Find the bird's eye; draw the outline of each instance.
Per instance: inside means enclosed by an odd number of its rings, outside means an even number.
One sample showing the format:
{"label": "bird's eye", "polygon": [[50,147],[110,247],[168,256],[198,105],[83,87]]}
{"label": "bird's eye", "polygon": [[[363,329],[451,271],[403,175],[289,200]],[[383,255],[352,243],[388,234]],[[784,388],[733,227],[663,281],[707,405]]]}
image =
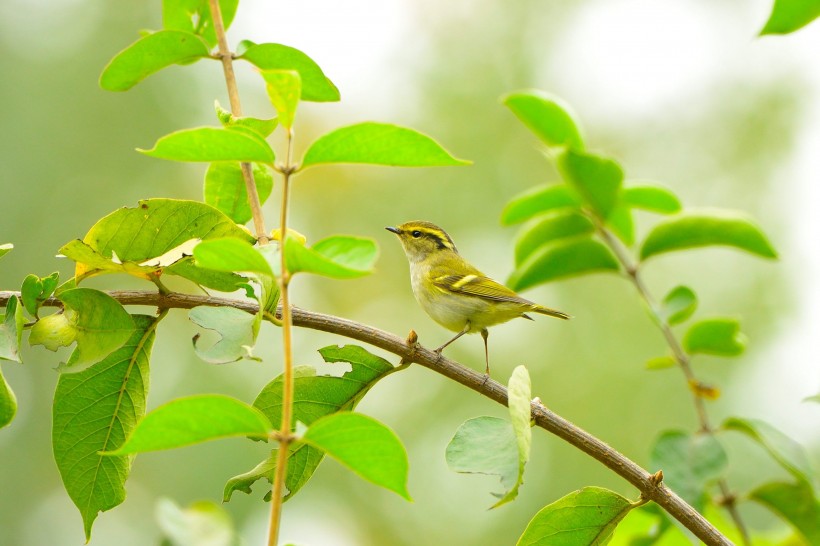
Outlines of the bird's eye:
{"label": "bird's eye", "polygon": [[411,232],[412,237],[417,238],[421,237],[422,233],[418,230],[415,230]]}

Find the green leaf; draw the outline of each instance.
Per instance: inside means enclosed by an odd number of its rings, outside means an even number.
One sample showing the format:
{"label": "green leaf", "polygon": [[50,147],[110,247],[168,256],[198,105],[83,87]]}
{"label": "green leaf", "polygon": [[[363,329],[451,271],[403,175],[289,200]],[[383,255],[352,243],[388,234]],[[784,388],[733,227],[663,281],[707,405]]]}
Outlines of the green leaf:
{"label": "green leaf", "polygon": [[[326,363],[349,362],[352,368],[341,376],[317,375],[315,369],[309,366],[298,366],[294,368],[294,387],[293,420],[309,425],[324,416],[339,411],[352,410],[373,385],[394,369],[389,362],[356,345],[329,346],[319,350]],[[309,445],[291,446],[286,481],[288,491],[285,500],[293,496],[312,475],[324,456],[323,452]],[[265,478],[271,482],[276,463],[276,449],[271,456],[249,472],[235,477],[227,482],[222,500],[228,501],[235,490],[251,493],[251,485],[258,479]],[[280,375],[263,388],[254,402],[254,406],[261,410],[278,430],[281,425],[282,391],[282,376]]]}
{"label": "green leaf", "polygon": [[193,256],[187,256],[182,259],[173,263],[169,266],[162,269],[163,274],[168,275],[173,275],[182,277],[198,285],[223,292],[233,292],[247,285],[247,279],[235,273],[215,271],[198,267],[195,262]]}
{"label": "green leaf", "polygon": [[340,100],[339,91],[335,86],[324,74],[321,69],[312,59],[302,52],[294,48],[279,44],[266,43],[264,44],[252,44],[239,58],[247,61],[253,64],[261,70],[293,70],[299,73],[301,80],[301,100],[316,102],[334,102]]}
{"label": "green leaf", "polygon": [[265,119],[261,119],[250,117],[236,117],[229,111],[222,108],[216,100],[215,105],[216,115],[223,127],[228,128],[243,128],[252,130],[264,138],[269,136],[274,131],[278,124],[278,118]]}
{"label": "green leaf", "polygon": [[4,315],[0,315],[0,360],[10,360],[18,362],[22,362],[20,354],[20,350],[25,320],[23,313],[23,307],[16,296],[9,297],[6,307]]}
{"label": "green leaf", "polygon": [[646,362],[646,368],[650,370],[658,370],[671,368],[676,366],[677,362],[674,357],[670,356],[654,357]]}
{"label": "green leaf", "polygon": [[733,417],[724,421],[722,425],[724,429],[737,431],[747,435],[767,450],[774,460],[798,480],[810,484],[814,484],[814,474],[803,447],[798,443],[767,423],[759,420]]}
{"label": "green leaf", "polygon": [[[181,30],[199,35],[212,47],[218,43],[208,0],[163,0],[163,25],[165,29]],[[229,28],[234,18],[239,0],[220,0],[219,4],[221,16],[225,31]]]}
{"label": "green leaf", "polygon": [[692,211],[683,213],[656,225],[647,237],[641,249],[641,259],[644,260],[652,256],[670,251],[714,245],[734,247],[767,258],[776,258],[777,254],[765,236],[753,222],[744,216],[730,211],[712,210],[710,211]]}
{"label": "green leaf", "polygon": [[720,356],[739,356],[744,351],[747,340],[746,336],[740,331],[740,325],[737,319],[722,317],[702,320],[691,325],[683,340],[684,349],[690,354],[708,354]]}
{"label": "green leaf", "polygon": [[518,541],[516,546],[553,546],[576,545],[603,546],[608,542],[616,526],[633,507],[629,500],[609,490],[596,487],[586,487],[565,496],[540,510],[530,522]]}
{"label": "green leaf", "polygon": [[168,66],[175,64],[186,64],[209,55],[208,45],[199,37],[189,32],[174,30],[160,30],[143,37],[116,55],[103,70],[99,83],[101,88],[110,91],[126,91],[150,75]]}
{"label": "green leaf", "polygon": [[197,128],[180,130],[160,138],[151,150],[137,150],[148,156],[169,160],[195,162],[231,161],[244,162],[256,162],[272,165],[275,159],[274,152],[264,139],[253,131],[237,128],[229,129],[210,127]]}
{"label": "green leaf", "polygon": [[517,196],[507,204],[502,212],[501,221],[502,225],[510,225],[528,220],[537,215],[556,209],[569,208],[578,209],[581,205],[581,201],[568,185],[561,184],[559,185],[540,186],[527,191]]}
{"label": "green leaf", "polygon": [[41,303],[51,296],[59,282],[59,272],[54,272],[50,276],[41,278],[32,274],[25,277],[21,289],[21,299],[24,307],[32,316],[36,316]]}
{"label": "green leaf", "polygon": [[271,102],[278,114],[279,121],[284,128],[291,130],[301,94],[301,81],[299,73],[294,70],[264,70],[261,73],[266,83],[266,91]]}
{"label": "green leaf", "polygon": [[205,241],[196,246],[194,250],[194,257],[198,265],[202,267],[222,271],[229,271],[250,272],[273,277],[273,272],[268,262],[249,242],[230,237]]}
{"label": "green leaf", "polygon": [[669,189],[654,185],[637,185],[624,188],[622,192],[622,201],[627,207],[641,209],[662,214],[671,214],[679,212],[682,208],[679,200],[675,194]]}
{"label": "green leaf", "polygon": [[78,346],[68,361],[67,366],[86,366],[100,361],[125,344],[131,336],[135,327],[132,319],[119,302],[103,292],[86,288],[77,288],[62,292],[58,297],[64,304],[65,310],[39,320],[32,328],[29,340],[31,345],[41,344],[53,351],[62,346],[67,346],[76,341]]}
{"label": "green leaf", "polygon": [[[212,162],[205,175],[204,192],[204,199],[206,203],[221,211],[238,224],[246,224],[252,217],[244,177],[239,163],[233,162]],[[267,200],[271,193],[273,185],[273,179],[268,169],[258,164],[253,164],[253,176],[261,205]]]}
{"label": "green leaf", "polygon": [[501,498],[518,488],[520,476],[520,453],[515,433],[512,424],[506,420],[494,417],[484,416],[467,420],[460,426],[446,448],[445,457],[449,468],[454,472],[493,475],[499,476],[504,492],[492,495]]}
{"label": "green leaf", "polygon": [[661,305],[660,314],[665,321],[672,325],[679,324],[687,320],[696,310],[698,303],[697,297],[693,291],[687,286],[680,285],[672,289],[665,297]]}
{"label": "green leaf", "polygon": [[820,544],[820,503],[816,497],[810,485],[803,480],[796,483],[767,483],[750,492],[749,497],[767,507],[793,526],[804,538],[807,544]]}
{"label": "green leaf", "polygon": [[411,167],[468,165],[472,162],[455,158],[438,143],[430,137],[414,130],[390,124],[371,122],[365,122],[336,129],[320,137],[310,145],[302,161],[302,169],[315,165],[331,163],[357,163],[378,165]]}
{"label": "green leaf", "polygon": [[531,381],[526,367],[519,365],[514,370],[508,384],[508,406],[510,414],[510,418],[517,446],[517,454],[518,472],[515,484],[492,508],[500,506],[515,499],[518,494],[518,490],[523,482],[523,476],[526,464],[529,460],[531,445]]}
{"label": "green leaf", "polygon": [[563,210],[559,209],[537,217],[523,227],[519,232],[515,242],[515,263],[519,266],[540,247],[553,241],[591,233],[595,230],[592,222],[584,215],[574,210]]}
{"label": "green leaf", "polygon": [[171,500],[166,498],[161,498],[157,503],[155,513],[158,524],[170,546],[239,546],[241,542],[230,515],[224,508],[211,501],[197,501],[183,509]]}
{"label": "green leaf", "polygon": [[393,431],[373,418],[361,414],[349,412],[340,412],[323,417],[311,424],[302,439],[306,443],[325,452],[364,479],[396,493],[407,500],[412,500],[406,488],[409,465],[405,449]]}
{"label": "green leaf", "polygon": [[116,456],[149,451],[171,449],[222,438],[248,436],[265,439],[273,430],[269,420],[257,409],[237,399],[222,395],[208,394],[176,399],[150,412],[139,422],[136,428],[123,445],[117,450],[104,453],[106,455]]}
{"label": "green leaf", "polygon": [[626,246],[631,247],[635,241],[635,227],[631,209],[622,204],[617,204],[610,212],[606,222],[607,225]]}
{"label": "green leaf", "polygon": [[543,142],[548,146],[564,146],[574,149],[584,149],[583,141],[576,123],[569,111],[569,107],[558,98],[538,90],[523,90],[509,94],[502,98],[502,102]]}
{"label": "green leaf", "polygon": [[557,241],[543,246],[527,258],[513,273],[508,280],[508,285],[514,290],[519,291],[540,284],[564,278],[602,271],[619,271],[619,266],[616,258],[608,248],[599,242],[585,237]]}
{"label": "green leaf", "polygon": [[[168,199],[141,200],[136,208],[121,208],[98,221],[85,236],[82,243],[72,242],[62,248],[60,252],[78,262],[75,272],[76,277],[85,277],[100,273],[123,272],[150,279],[150,272],[161,272],[164,267],[184,259],[185,252],[192,252],[185,246],[195,240],[230,237],[252,242],[254,238],[217,209],[200,202]],[[184,276],[196,282],[202,281],[203,276],[193,271],[193,266],[187,264],[173,269],[173,274]],[[224,275],[223,282],[229,285],[236,282],[236,278]]]}
{"label": "green leaf", "polygon": [[728,458],[722,446],[713,435],[705,434],[690,435],[681,431],[664,431],[654,444],[650,458],[650,469],[662,469],[666,485],[699,511],[703,510],[706,497],[706,486],[721,477],[726,471],[728,464]]}
{"label": "green leaf", "polygon": [[115,450],[121,445],[145,413],[149,378],[149,360],[158,321],[152,317],[137,314],[133,318],[135,327],[129,340],[121,347],[102,361],[80,372],[60,375],[54,397],[52,438],[54,457],[66,490],[83,517],[86,539],[90,538],[92,524],[100,511],[106,511],[122,503],[126,494],[124,485],[130,471],[132,459],[128,457],[101,457],[98,452]]}
{"label": "green leaf", "polygon": [[317,274],[334,278],[343,279],[360,277],[370,273],[378,252],[378,248],[372,239],[349,236],[331,236],[318,242],[309,248],[300,243],[294,237],[288,237],[286,243],[286,258],[288,270],[292,273],[304,272]]}
{"label": "green leaf", "polygon": [[564,179],[602,219],[606,219],[618,201],[623,179],[623,172],[619,164],[611,159],[570,149],[560,154],[556,160],[557,167]]}
{"label": "green leaf", "polygon": [[820,15],[820,3],[815,0],[774,0],[773,8],[769,18],[764,27],[760,33],[761,35],[774,34],[787,34],[795,31],[810,23]]}
{"label": "green leaf", "polygon": [[6,243],[4,244],[0,244],[0,258],[2,257],[11,251],[14,247],[14,245],[10,243]]}
{"label": "green leaf", "polygon": [[0,429],[4,428],[10,424],[16,415],[17,409],[17,400],[13,391],[5,379],[0,369]]}
{"label": "green leaf", "polygon": [[253,356],[252,351],[258,331],[258,323],[256,316],[232,307],[220,307],[200,306],[192,309],[189,313],[189,319],[200,327],[215,331],[220,335],[220,339],[209,348],[204,349],[198,344],[199,334],[194,337],[193,342],[196,353],[204,361],[214,364],[223,364],[236,361],[245,358],[256,360],[261,360]]}
{"label": "green leaf", "polygon": [[811,402],[820,403],[820,393],[807,397],[802,400],[804,402]]}

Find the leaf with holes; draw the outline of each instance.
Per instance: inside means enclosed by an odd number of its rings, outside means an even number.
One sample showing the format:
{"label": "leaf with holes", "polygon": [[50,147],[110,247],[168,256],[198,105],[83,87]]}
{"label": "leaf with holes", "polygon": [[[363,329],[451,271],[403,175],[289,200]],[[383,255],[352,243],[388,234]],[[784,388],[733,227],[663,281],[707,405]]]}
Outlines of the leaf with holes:
{"label": "leaf with holes", "polygon": [[155,336],[157,319],[142,315],[134,315],[135,328],[125,344],[102,361],[80,372],[60,375],[54,396],[52,440],[55,460],[66,490],[82,515],[86,537],[90,538],[92,524],[101,511],[106,511],[122,503],[125,498],[124,485],[130,471],[132,459],[128,457],[102,457],[98,452],[118,449],[145,413],[149,378],[149,359]]}
{"label": "leaf with holes", "polygon": [[[293,415],[294,422],[300,422],[309,425],[321,417],[339,411],[352,410],[373,385],[394,369],[390,363],[359,346],[347,345],[341,347],[332,345],[319,350],[326,363],[346,362],[351,364],[351,370],[346,372],[342,376],[318,375],[312,366],[297,366],[294,370],[294,392]],[[322,460],[324,453],[309,445],[291,446],[286,483],[288,490],[285,500],[289,499],[306,483]],[[249,472],[232,478],[225,486],[223,500],[227,501],[236,489],[250,494],[252,484],[259,479],[265,478],[271,482],[276,461],[276,450],[272,455]],[[282,376],[280,375],[263,388],[254,402],[254,406],[261,410],[277,429],[281,426]]]}
{"label": "leaf with holes", "polygon": [[217,332],[221,338],[209,348],[203,348],[199,340],[199,333],[193,339],[194,349],[199,357],[206,362],[214,364],[223,364],[237,361],[243,358],[260,361],[259,357],[254,357],[252,353],[258,331],[259,323],[256,316],[239,309],[228,307],[199,306],[189,310],[189,319],[200,327]]}

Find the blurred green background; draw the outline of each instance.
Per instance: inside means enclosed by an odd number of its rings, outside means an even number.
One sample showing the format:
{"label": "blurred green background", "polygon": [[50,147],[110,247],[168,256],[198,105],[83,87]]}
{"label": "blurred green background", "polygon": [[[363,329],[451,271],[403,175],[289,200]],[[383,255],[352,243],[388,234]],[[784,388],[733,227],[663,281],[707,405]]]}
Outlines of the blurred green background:
{"label": "blurred green background", "polygon": [[[688,283],[702,298],[697,317],[719,314],[740,315],[751,342],[741,359],[696,358],[697,375],[721,388],[724,395],[708,407],[715,423],[732,414],[767,420],[805,445],[816,468],[820,457],[820,405],[800,402],[820,389],[818,216],[820,159],[820,28],[815,24],[791,36],[755,38],[771,6],[770,0],[671,0],[547,1],[433,0],[273,2],[243,0],[229,38],[286,43],[310,54],[342,91],[342,103],[300,105],[297,152],[322,133],[340,124],[371,119],[408,125],[437,137],[453,154],[476,162],[468,168],[406,170],[353,166],[314,168],[296,179],[292,202],[293,226],[313,240],[338,232],[374,237],[382,249],[374,275],[353,282],[299,277],[292,301],[301,307],[341,315],[402,335],[413,327],[427,346],[437,346],[451,335],[426,317],[413,300],[401,246],[382,227],[421,218],[444,226],[467,258],[491,276],[504,280],[513,268],[512,246],[515,230],[498,225],[502,205],[519,192],[557,178],[528,132],[497,102],[502,93],[533,86],[562,96],[579,115],[590,147],[620,159],[630,180],[651,180],[670,186],[688,206],[737,208],[755,215],[782,255],[780,262],[767,262],[730,250],[700,250],[661,257],[647,265],[646,280],[658,297],[677,284]],[[0,134],[0,241],[16,244],[0,265],[0,289],[17,289],[26,273],[71,275],[72,265],[53,256],[61,245],[84,234],[101,216],[146,197],[200,198],[205,166],[162,162],[133,152],[174,129],[215,123],[212,102],[228,103],[219,65],[211,61],[164,70],[123,95],[101,91],[96,83],[103,66],[143,28],[160,28],[160,2],[113,3],[99,0],[5,1],[0,6],[0,102],[4,106]],[[533,454],[518,501],[489,512],[497,479],[448,472],[443,449],[460,423],[479,414],[504,416],[505,409],[418,366],[379,383],[359,407],[397,430],[411,458],[410,504],[357,478],[332,461],[322,465],[306,488],[285,506],[282,540],[304,545],[512,544],[537,509],[576,488],[598,484],[636,498],[636,491],[599,464],[542,431],[534,432]],[[645,466],[655,437],[666,428],[696,429],[694,409],[679,371],[645,372],[643,363],[666,349],[629,283],[599,274],[530,290],[525,296],[575,315],[574,321],[515,322],[494,328],[490,346],[494,375],[503,381],[518,363],[529,366],[534,392],[546,405]],[[51,403],[57,364],[68,356],[37,348],[24,351],[25,366],[4,362],[2,370],[20,400],[18,418],[0,433],[0,545],[82,544],[82,520],[62,488],[50,447]],[[145,545],[159,543],[153,509],[162,495],[185,505],[197,499],[219,500],[225,480],[254,466],[268,451],[264,444],[233,440],[139,456],[133,468],[125,504],[97,519],[91,544]],[[190,346],[194,328],[180,311],[163,322],[153,355],[150,408],[181,395],[218,391],[249,401],[281,368],[279,331],[266,324],[257,351],[265,360],[214,367],[197,360]],[[725,436],[731,460],[729,483],[741,493],[784,473],[757,448],[740,438]],[[263,543],[268,511],[261,482],[250,496],[237,493],[227,506],[248,545]],[[238,74],[246,114],[271,115],[260,78],[243,64]],[[319,365],[318,347],[345,342],[344,338],[299,329],[295,332],[296,362]],[[776,538],[788,534],[784,526],[761,509],[744,502],[741,511],[752,528]],[[479,370],[484,365],[481,338],[470,336],[447,350],[449,356]],[[93,287],[146,286],[119,276],[91,280]],[[277,198],[265,205],[269,228],[275,227]],[[644,234],[653,218],[641,215],[638,226]]]}

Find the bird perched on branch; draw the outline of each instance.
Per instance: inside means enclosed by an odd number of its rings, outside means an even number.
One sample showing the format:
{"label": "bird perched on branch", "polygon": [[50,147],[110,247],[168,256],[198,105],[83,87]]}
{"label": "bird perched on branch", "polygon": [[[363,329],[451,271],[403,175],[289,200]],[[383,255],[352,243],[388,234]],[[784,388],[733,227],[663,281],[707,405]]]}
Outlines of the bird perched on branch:
{"label": "bird perched on branch", "polygon": [[486,276],[460,256],[452,239],[443,229],[431,223],[423,221],[411,221],[398,226],[385,228],[398,236],[410,263],[411,282],[414,295],[425,312],[442,326],[458,333],[434,351],[440,354],[442,350],[464,334],[479,332],[482,336],[485,348],[486,374],[489,375],[489,360],[487,342],[489,327],[520,317],[532,320],[526,313],[532,312],[564,319],[571,318],[566,313],[539,305],[523,298],[510,289]]}

